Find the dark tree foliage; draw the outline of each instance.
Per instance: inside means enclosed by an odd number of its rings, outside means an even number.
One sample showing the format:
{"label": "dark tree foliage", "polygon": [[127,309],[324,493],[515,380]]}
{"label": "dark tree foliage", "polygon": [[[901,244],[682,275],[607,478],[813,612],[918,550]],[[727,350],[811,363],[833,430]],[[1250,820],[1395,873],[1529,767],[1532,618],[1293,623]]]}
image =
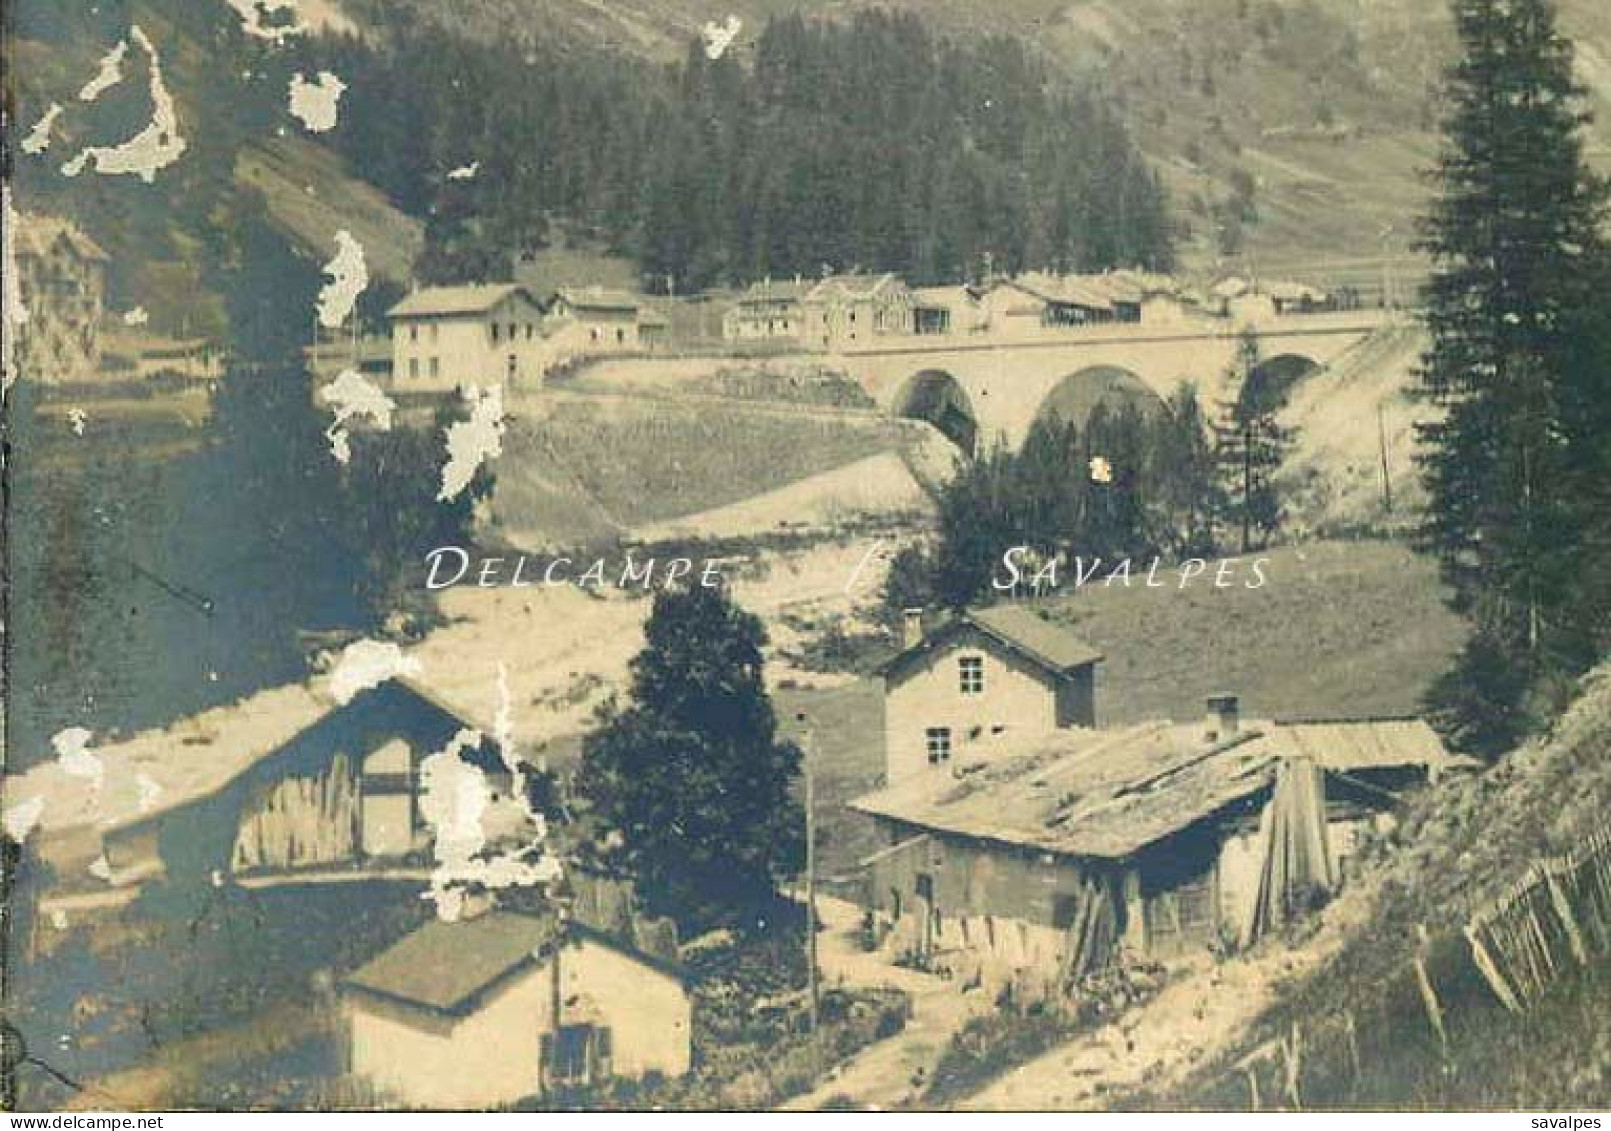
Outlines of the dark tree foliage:
{"label": "dark tree foliage", "polygon": [[[351,84],[335,139],[356,169],[429,224],[422,273],[433,279],[504,277],[510,254],[543,247],[557,225],[636,255],[648,286],[685,293],[710,284],[861,268],[904,272],[914,283],[973,277],[988,269],[1096,270],[1117,265],[1171,266],[1171,234],[1164,192],[1117,117],[1092,93],[1059,89],[1013,38],[998,37],[963,46],[935,39],[913,16],[864,11],[843,22],[780,17],[762,31],[749,64],[730,54],[711,61],[696,41],[681,64],[663,73],[614,58],[517,41],[488,47],[383,19],[385,50],[354,39],[319,48]],[[475,177],[449,180],[448,171],[475,163]]]}
{"label": "dark tree foliage", "polygon": [[1218,551],[1218,522],[1225,508],[1210,425],[1205,416],[1194,384],[1180,386],[1168,399],[1166,411],[1152,430],[1150,460],[1155,488],[1149,502],[1155,513],[1152,528],[1159,534],[1164,552],[1176,558],[1205,557]]}
{"label": "dark tree foliage", "polygon": [[1221,419],[1215,427],[1215,449],[1221,483],[1220,497],[1225,524],[1239,530],[1242,553],[1267,545],[1281,527],[1285,508],[1275,479],[1296,438],[1292,429],[1281,426],[1277,416],[1286,403],[1286,393],[1267,368],[1261,368],[1261,349],[1256,332],[1248,328],[1241,336],[1230,376],[1236,396],[1222,407]]}
{"label": "dark tree foliage", "polygon": [[804,814],[789,792],[801,769],[801,749],[777,737],[775,715],[763,682],[762,651],[766,635],[759,619],[738,607],[723,589],[696,585],[657,593],[646,627],[646,646],[632,661],[629,705],[608,704],[601,712],[597,729],[586,739],[578,785],[608,841],[617,841],[608,861],[633,876],[649,911],[674,917],[685,927],[740,921],[774,901],[776,881],[799,870],[804,856]]}
{"label": "dark tree foliage", "polygon": [[1163,404],[1144,407],[1134,400],[1098,404],[1081,427],[1055,414],[1038,419],[1016,452],[998,444],[964,465],[939,495],[939,534],[932,554],[910,549],[897,558],[885,587],[885,612],[892,616],[908,606],[933,602],[957,609],[994,594],[997,585],[1013,580],[1002,559],[1007,550],[1023,546],[1029,555],[1017,563],[1031,575],[1039,562],[1101,559],[1116,565],[1122,559],[1203,556],[1217,551],[1216,519],[1222,507],[1208,427],[1194,388],[1186,385]]}
{"label": "dark tree foliage", "polygon": [[[1455,0],[1453,10],[1462,53],[1446,75],[1445,149],[1434,173],[1438,193],[1424,224],[1423,246],[1435,259],[1426,312],[1431,341],[1420,374],[1421,391],[1447,414],[1422,428],[1422,475],[1431,499],[1420,545],[1436,556],[1457,608],[1472,619],[1479,639],[1444,692],[1507,662],[1517,682],[1539,689],[1555,684],[1554,674],[1579,672],[1605,650],[1611,605],[1595,551],[1608,545],[1607,431],[1611,382],[1605,309],[1607,187],[1583,162],[1583,93],[1572,77],[1572,46],[1556,30],[1553,7],[1547,0]],[[1481,732],[1508,737],[1525,729],[1525,719],[1494,719],[1476,712],[1473,697],[1442,695],[1441,702]],[[1514,697],[1506,701],[1524,715],[1550,706]]]}

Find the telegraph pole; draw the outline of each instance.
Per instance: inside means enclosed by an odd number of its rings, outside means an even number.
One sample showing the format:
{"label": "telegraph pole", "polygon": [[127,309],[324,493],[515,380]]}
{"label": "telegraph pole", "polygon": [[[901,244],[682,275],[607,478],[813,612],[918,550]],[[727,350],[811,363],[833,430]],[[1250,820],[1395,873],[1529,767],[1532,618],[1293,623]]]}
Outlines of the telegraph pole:
{"label": "telegraph pole", "polygon": [[804,774],[806,841],[806,875],[807,951],[809,1002],[809,1027],[814,1039],[818,1029],[820,1010],[820,990],[817,957],[817,924],[815,890],[815,863],[814,762],[814,737],[810,722],[804,712],[798,712],[795,718],[805,726],[802,733],[802,746],[804,754]]}
{"label": "telegraph pole", "polygon": [[1384,506],[1386,514],[1391,514],[1393,510],[1392,490],[1384,416],[1384,406],[1378,402],[1377,410],[1379,446],[1384,496]]}

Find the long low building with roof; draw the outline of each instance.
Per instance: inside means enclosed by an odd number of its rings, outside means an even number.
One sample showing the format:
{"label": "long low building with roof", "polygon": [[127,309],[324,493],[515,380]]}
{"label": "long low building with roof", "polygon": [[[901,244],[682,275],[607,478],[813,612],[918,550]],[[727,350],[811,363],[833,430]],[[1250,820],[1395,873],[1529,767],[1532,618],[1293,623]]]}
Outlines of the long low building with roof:
{"label": "long low building with roof", "polygon": [[1098,969],[1123,949],[1157,958],[1248,942],[1339,887],[1362,838],[1390,821],[1402,791],[1470,761],[1450,755],[1420,718],[1243,720],[1236,696],[1213,697],[1204,723],[1151,722],[1106,730],[1095,726],[1094,669],[1101,655],[1062,628],[1016,605],[955,616],[930,633],[910,625],[909,646],[886,665],[886,785],[849,806],[873,819],[886,846],[864,861],[865,900],[889,946],[927,964],[961,967],[998,981],[1027,978],[1044,986]]}
{"label": "long low building with roof", "polygon": [[417,1108],[482,1108],[622,1078],[683,1075],[691,1066],[692,999],[686,975],[675,962],[572,918],[563,921],[552,915],[492,910],[453,923],[434,919],[348,976],[341,985],[350,1072],[373,1088],[378,1102]]}

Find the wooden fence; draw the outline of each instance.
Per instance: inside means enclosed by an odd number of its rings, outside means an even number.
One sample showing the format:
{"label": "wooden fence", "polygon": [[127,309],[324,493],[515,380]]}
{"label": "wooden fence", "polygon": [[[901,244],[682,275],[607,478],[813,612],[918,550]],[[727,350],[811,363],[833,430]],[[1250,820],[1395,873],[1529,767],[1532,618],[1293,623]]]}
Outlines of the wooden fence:
{"label": "wooden fence", "polygon": [[1513,1014],[1532,1009],[1556,979],[1576,969],[1611,958],[1611,827],[1588,838],[1567,855],[1541,861],[1485,907],[1473,913],[1461,931],[1435,936],[1419,927],[1410,961],[1398,974],[1382,981],[1376,994],[1361,997],[1335,1013],[1289,1022],[1286,1030],[1259,1045],[1231,1065],[1233,1080],[1253,1110],[1272,1106],[1302,1109],[1305,1095],[1324,1098],[1328,1106],[1355,1094],[1367,1073],[1404,1070],[1407,1051],[1418,1046],[1427,1056],[1447,1062],[1450,1042],[1475,1019],[1469,1011],[1489,995]]}
{"label": "wooden fence", "polygon": [[1561,971],[1573,965],[1583,965],[1611,951],[1611,828],[1595,835],[1568,855],[1541,862],[1496,901],[1473,916],[1464,929],[1475,964],[1498,999],[1513,1012],[1522,1012],[1537,1000]]}

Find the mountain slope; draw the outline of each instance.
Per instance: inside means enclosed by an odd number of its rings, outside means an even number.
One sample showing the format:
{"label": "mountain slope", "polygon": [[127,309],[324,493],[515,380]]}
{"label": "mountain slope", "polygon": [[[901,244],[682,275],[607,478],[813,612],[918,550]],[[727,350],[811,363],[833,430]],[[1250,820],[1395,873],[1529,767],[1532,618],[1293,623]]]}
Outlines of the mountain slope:
{"label": "mountain slope", "polygon": [[[1164,174],[1187,232],[1186,257],[1198,268],[1237,263],[1244,269],[1300,269],[1319,260],[1406,255],[1426,189],[1420,173],[1436,156],[1437,107],[1432,91],[1455,46],[1445,4],[1412,0],[1009,0],[983,6],[971,0],[544,0],[463,0],[451,6],[452,26],[468,34],[503,38],[513,26],[537,35],[617,48],[663,63],[679,58],[704,24],[738,16],[744,25],[731,50],[746,51],[768,17],[790,10],[835,19],[865,8],[909,9],[957,39],[999,31],[1025,36],[1061,74],[1099,84],[1123,107],[1141,145]],[[1576,44],[1580,75],[1600,120],[1592,135],[1591,158],[1611,168],[1611,8],[1596,0],[1559,0],[1561,29]],[[400,0],[424,19],[447,20],[446,9],[427,0]]]}

